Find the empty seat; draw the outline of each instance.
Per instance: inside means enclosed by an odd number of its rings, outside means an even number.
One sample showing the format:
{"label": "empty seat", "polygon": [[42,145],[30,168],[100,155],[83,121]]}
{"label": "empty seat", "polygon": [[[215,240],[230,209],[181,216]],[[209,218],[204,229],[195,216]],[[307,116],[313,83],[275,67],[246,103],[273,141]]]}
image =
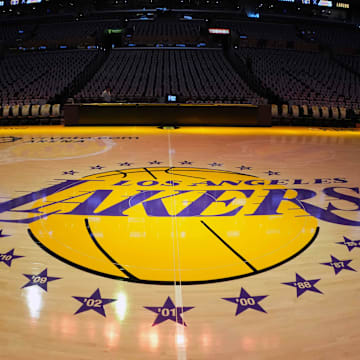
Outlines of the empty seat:
{"label": "empty seat", "polygon": [[59,118],[61,117],[60,108],[60,104],[55,104],[53,105],[52,106],[51,113],[51,117],[54,118]]}
{"label": "empty seat", "polygon": [[284,104],[282,106],[282,117],[288,117],[289,115],[289,109],[288,105]]}
{"label": "empty seat", "polygon": [[292,113],[293,117],[298,118],[299,116],[299,107],[296,105],[292,105],[291,108]]}
{"label": "empty seat", "polygon": [[313,106],[311,107],[312,111],[312,114],[313,118],[318,119],[320,118],[320,111],[318,106]]}
{"label": "empty seat", "polygon": [[5,118],[3,119],[8,118],[9,118],[11,106],[10,105],[6,105],[3,107],[2,118]]}
{"label": "empty seat", "polygon": [[32,107],[28,104],[24,105],[23,105],[21,109],[22,118],[26,118],[29,117],[30,113],[30,107]]}
{"label": "empty seat", "polygon": [[307,117],[308,115],[309,117],[309,110],[307,105],[302,105],[301,107],[303,116]]}
{"label": "empty seat", "polygon": [[11,115],[12,113],[11,117],[13,118],[17,118],[19,117],[20,105],[13,105],[11,108]]}
{"label": "empty seat", "polygon": [[31,110],[31,118],[38,118],[39,116],[40,109],[40,105],[36,104],[34,105],[32,105]]}
{"label": "empty seat", "polygon": [[322,106],[321,108],[322,116],[323,118],[328,119],[329,117],[329,108],[325,106]]}
{"label": "empty seat", "polygon": [[43,104],[45,105],[41,105],[40,110],[40,117],[42,118],[46,118],[50,117],[50,113],[51,105],[49,104]]}
{"label": "empty seat", "polygon": [[339,119],[339,110],[338,108],[333,106],[334,107],[331,107],[332,118],[335,119]]}
{"label": "empty seat", "polygon": [[346,119],[346,109],[345,107],[341,107],[339,108],[340,112],[340,119]]}
{"label": "empty seat", "polygon": [[279,116],[278,107],[276,104],[272,104],[271,107],[272,117],[277,117]]}

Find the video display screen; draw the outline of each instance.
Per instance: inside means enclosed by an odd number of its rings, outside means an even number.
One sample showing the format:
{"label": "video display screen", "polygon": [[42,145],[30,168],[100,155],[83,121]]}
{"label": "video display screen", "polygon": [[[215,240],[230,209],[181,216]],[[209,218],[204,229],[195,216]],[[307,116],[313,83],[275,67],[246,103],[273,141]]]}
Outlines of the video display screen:
{"label": "video display screen", "polygon": [[26,4],[35,4],[40,3],[44,0],[0,0],[0,6],[14,6]]}

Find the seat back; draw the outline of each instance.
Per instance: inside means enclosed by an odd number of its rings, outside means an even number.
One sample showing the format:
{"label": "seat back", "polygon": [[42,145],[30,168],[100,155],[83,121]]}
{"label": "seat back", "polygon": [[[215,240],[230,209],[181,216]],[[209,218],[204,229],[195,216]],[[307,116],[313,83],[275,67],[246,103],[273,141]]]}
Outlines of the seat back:
{"label": "seat back", "polygon": [[272,104],[271,107],[272,118],[273,117],[278,117],[279,113],[278,115],[278,106],[276,104]]}
{"label": "seat back", "polygon": [[9,105],[5,105],[3,108],[3,112],[2,117],[4,118],[8,118],[9,116],[11,106]]}
{"label": "seat back", "polygon": [[302,110],[304,116],[308,116],[309,114],[308,106],[307,105],[303,105],[301,106]]}
{"label": "seat back", "polygon": [[11,109],[12,109],[12,116],[14,117],[18,117],[19,115],[20,106],[18,105],[13,105]]}
{"label": "seat back", "polygon": [[293,117],[298,118],[299,116],[299,107],[296,105],[292,105],[291,108],[292,113]]}
{"label": "seat back", "polygon": [[329,117],[329,108],[325,106],[322,106],[321,109],[322,113],[322,117],[328,119]]}
{"label": "seat back", "polygon": [[50,115],[50,111],[51,105],[49,104],[43,104],[42,106],[41,104],[40,113],[40,117],[45,118],[45,117],[49,117]]}
{"label": "seat back", "polygon": [[335,119],[339,119],[339,109],[337,107],[333,106],[332,108],[331,106],[332,118]]}
{"label": "seat back", "polygon": [[289,109],[288,105],[284,104],[282,106],[282,116],[284,117],[288,117],[289,113]]}
{"label": "seat back", "polygon": [[21,109],[21,111],[22,117],[26,117],[29,116],[30,112],[30,105],[28,104],[24,105],[23,105]]}
{"label": "seat back", "polygon": [[55,104],[53,105],[52,106],[52,110],[51,115],[54,117],[60,117],[60,104]]}
{"label": "seat back", "polygon": [[31,110],[31,116],[34,117],[38,117],[39,115],[40,109],[40,105],[36,104],[34,105],[32,105]]}
{"label": "seat back", "polygon": [[320,114],[319,107],[317,106],[313,106],[311,107],[312,111],[312,116],[317,119],[320,118]]}
{"label": "seat back", "polygon": [[339,108],[340,112],[340,119],[345,119],[346,117],[346,108],[342,107]]}

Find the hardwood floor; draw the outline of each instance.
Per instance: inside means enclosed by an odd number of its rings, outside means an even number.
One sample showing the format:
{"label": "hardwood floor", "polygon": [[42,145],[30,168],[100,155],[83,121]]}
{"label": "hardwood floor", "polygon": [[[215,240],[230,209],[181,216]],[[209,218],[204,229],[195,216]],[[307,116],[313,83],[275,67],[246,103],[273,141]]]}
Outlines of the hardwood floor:
{"label": "hardwood floor", "polygon": [[146,127],[78,127],[0,127],[0,359],[15,360],[50,359],[54,360],[131,359],[358,359],[360,350],[359,318],[360,312],[360,129],[285,128],[212,128],[188,127],[175,130]]}

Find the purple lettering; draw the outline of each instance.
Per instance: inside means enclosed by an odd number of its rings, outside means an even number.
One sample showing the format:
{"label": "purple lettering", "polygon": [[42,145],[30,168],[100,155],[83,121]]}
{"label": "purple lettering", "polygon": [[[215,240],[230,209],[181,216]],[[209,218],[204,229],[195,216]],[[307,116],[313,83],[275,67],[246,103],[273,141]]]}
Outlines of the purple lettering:
{"label": "purple lettering", "polygon": [[159,191],[141,191],[138,193],[102,211],[96,214],[96,215],[101,216],[129,216],[124,214],[124,211],[128,210],[136,205],[141,203],[153,196],[163,191],[157,190]]}
{"label": "purple lettering", "polygon": [[243,180],[240,180],[236,182],[232,181],[222,181],[216,186],[223,186],[221,185],[225,184],[236,186],[239,185],[242,181]]}
{"label": "purple lettering", "polygon": [[331,184],[332,180],[331,182],[332,179],[328,178],[319,178],[315,179],[315,184]]}
{"label": "purple lettering", "polygon": [[[0,214],[7,211],[11,211],[16,208],[24,205],[38,200],[42,198],[45,198],[57,192],[69,189],[70,188],[87,182],[87,180],[69,180],[52,186],[14,199],[10,200],[6,202],[0,203]],[[45,216],[49,216],[51,214],[47,214],[39,217],[29,218],[22,220],[0,220],[5,222],[24,223],[30,223],[39,220]]]}
{"label": "purple lettering", "polygon": [[[323,209],[311,204],[306,203],[306,202],[302,200],[306,200],[316,196],[316,194],[314,191],[302,189],[295,189],[298,193],[297,198],[302,204],[307,212],[311,215],[321,220],[341,225],[354,226],[360,226],[360,221],[355,221],[348,219],[342,217],[332,212],[340,209],[336,208],[333,204],[329,203],[327,209]],[[348,201],[356,205],[358,209],[352,210],[345,210],[348,211],[358,211],[360,208],[360,199],[356,197],[350,196],[339,193],[334,189],[338,188],[334,187],[323,189],[323,191],[326,195],[334,197],[338,199]],[[347,188],[343,187],[341,188],[353,190],[354,192],[359,193],[359,188]]]}
{"label": "purple lettering", "polygon": [[137,185],[142,186],[154,186],[159,184],[160,183],[156,181],[146,180],[145,181],[141,181],[137,183]]}
{"label": "purple lettering", "polygon": [[256,210],[253,214],[246,214],[246,216],[263,215],[279,215],[283,214],[277,211],[282,201],[289,201],[293,202],[299,206],[302,206],[296,198],[285,198],[286,189],[267,189],[268,193],[264,199]]}
{"label": "purple lettering", "polygon": [[244,184],[253,186],[254,185],[265,185],[265,182],[261,180],[247,180],[249,181],[245,181]]}
{"label": "purple lettering", "polygon": [[216,186],[216,184],[211,181],[203,181],[205,182],[194,183],[188,186],[196,186],[201,185],[212,186]]}
{"label": "purple lettering", "polygon": [[294,185],[299,185],[310,184],[307,182],[303,182],[303,179],[295,179],[294,181]]}
{"label": "purple lettering", "polygon": [[279,179],[277,180],[275,179],[271,181],[270,184],[271,185],[287,185],[289,181],[288,179]]}
{"label": "purple lettering", "polygon": [[123,180],[113,185],[118,186],[122,186],[126,184],[128,185],[125,186],[127,186],[131,185],[126,183],[130,182],[127,180]]}
{"label": "purple lettering", "polygon": [[181,184],[178,182],[177,182],[170,180],[171,181],[167,181],[163,184],[160,185],[164,186],[177,186]]}
{"label": "purple lettering", "polygon": [[[78,206],[70,212],[66,213],[72,215],[82,215],[86,216],[93,215],[98,215],[94,213],[96,209],[105,199],[112,191],[113,190],[96,190],[87,200],[83,202]],[[65,201],[65,200],[60,202],[60,203]]]}
{"label": "purple lettering", "polygon": [[346,179],[342,178],[334,178],[334,183],[347,183],[348,181]]}
{"label": "purple lettering", "polygon": [[[202,216],[203,211],[209,207],[213,203],[224,203],[226,207],[236,198],[230,198],[232,199],[218,201],[217,199],[227,191],[225,190],[210,190],[207,191],[183,210],[176,216],[181,217],[187,217]],[[214,215],[207,215],[210,216],[233,216],[237,214],[244,206],[240,206],[226,213]],[[242,193],[248,198],[253,194],[254,190],[235,190]]]}

